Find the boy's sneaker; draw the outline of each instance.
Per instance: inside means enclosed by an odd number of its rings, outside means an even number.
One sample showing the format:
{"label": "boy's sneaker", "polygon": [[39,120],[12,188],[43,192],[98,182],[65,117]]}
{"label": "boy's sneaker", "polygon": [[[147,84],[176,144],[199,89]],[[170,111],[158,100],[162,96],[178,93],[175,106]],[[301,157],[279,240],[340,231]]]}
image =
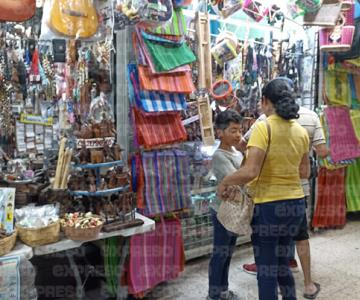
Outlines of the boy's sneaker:
{"label": "boy's sneaker", "polygon": [[240,300],[240,299],[233,291],[229,290],[221,292],[220,296],[220,300]]}
{"label": "boy's sneaker", "polygon": [[251,264],[245,264],[242,266],[244,271],[249,274],[254,275],[258,274],[257,273],[257,268],[255,263]]}
{"label": "boy's sneaker", "polygon": [[290,259],[289,262],[289,266],[291,271],[295,273],[299,272],[299,271],[298,265],[296,259]]}
{"label": "boy's sneaker", "polygon": [[[243,266],[243,270],[247,273],[252,275],[256,275],[257,273],[257,268],[255,263],[251,264],[244,264]],[[291,271],[295,273],[299,272],[298,264],[297,263],[296,259],[290,259],[289,262],[289,267]]]}

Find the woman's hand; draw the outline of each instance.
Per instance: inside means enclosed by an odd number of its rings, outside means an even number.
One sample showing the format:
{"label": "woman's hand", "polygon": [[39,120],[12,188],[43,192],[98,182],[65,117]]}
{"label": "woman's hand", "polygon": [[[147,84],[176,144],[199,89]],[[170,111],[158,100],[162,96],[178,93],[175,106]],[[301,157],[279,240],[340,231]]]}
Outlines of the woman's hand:
{"label": "woman's hand", "polygon": [[221,182],[218,186],[217,190],[217,194],[218,198],[220,198],[222,201],[227,200],[227,199],[229,196],[228,186],[223,184],[223,182]]}

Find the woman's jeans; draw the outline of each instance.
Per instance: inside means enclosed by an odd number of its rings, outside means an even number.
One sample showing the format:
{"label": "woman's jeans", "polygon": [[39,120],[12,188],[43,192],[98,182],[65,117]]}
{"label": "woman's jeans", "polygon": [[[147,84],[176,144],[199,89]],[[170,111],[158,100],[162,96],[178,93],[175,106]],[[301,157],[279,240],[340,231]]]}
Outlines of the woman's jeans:
{"label": "woman's jeans", "polygon": [[213,239],[213,251],[210,262],[209,267],[209,294],[210,298],[215,299],[219,299],[221,291],[226,291],[228,288],[228,280],[229,268],[232,255],[235,248],[237,236],[234,234],[226,230],[218,220],[216,210],[210,209],[213,225],[214,238]]}
{"label": "woman's jeans", "polygon": [[284,200],[255,205],[254,214],[252,222],[252,241],[257,272],[259,300],[278,300],[278,285],[280,286],[280,290],[284,300],[292,300],[296,299],[295,283],[292,273],[289,268],[288,263],[290,255],[290,244],[293,238],[297,233],[301,222],[305,213],[305,203],[304,199],[296,199],[292,200]]}

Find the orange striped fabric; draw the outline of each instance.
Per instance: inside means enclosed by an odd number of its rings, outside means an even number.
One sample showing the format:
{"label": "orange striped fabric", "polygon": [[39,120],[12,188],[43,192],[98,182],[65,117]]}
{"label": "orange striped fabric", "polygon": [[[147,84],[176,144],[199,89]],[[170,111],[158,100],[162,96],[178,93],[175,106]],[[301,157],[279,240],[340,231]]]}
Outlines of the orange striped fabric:
{"label": "orange striped fabric", "polygon": [[138,68],[139,73],[140,85],[141,89],[145,90],[166,92],[173,93],[180,93],[189,94],[195,91],[195,87],[193,83],[191,72],[184,72],[164,74],[160,74],[156,75],[152,74],[149,68],[144,66],[139,65]]}
{"label": "orange striped fabric", "polygon": [[185,129],[181,121],[180,113],[176,112],[156,113],[145,113],[140,110],[136,108],[133,108],[134,112],[134,117],[136,129],[137,136],[139,145],[144,146],[145,149],[153,149],[160,146],[164,145],[173,144],[179,142],[185,141],[187,138],[187,134]]}

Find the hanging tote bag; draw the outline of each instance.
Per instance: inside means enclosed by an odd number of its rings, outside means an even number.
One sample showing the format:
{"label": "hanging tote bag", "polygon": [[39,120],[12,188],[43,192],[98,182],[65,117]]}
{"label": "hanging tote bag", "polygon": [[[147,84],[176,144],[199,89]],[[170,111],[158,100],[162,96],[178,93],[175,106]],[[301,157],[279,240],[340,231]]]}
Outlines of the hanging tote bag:
{"label": "hanging tote bag", "polygon": [[[250,224],[253,216],[254,204],[251,196],[249,191],[245,190],[245,188],[237,186],[233,186],[231,194],[228,200],[221,202],[217,216],[220,223],[229,231],[239,236],[243,235],[247,235],[251,233],[251,228]],[[262,164],[261,168],[256,184],[257,185],[266,159],[268,154],[271,141],[271,129],[269,123],[265,120],[268,134],[268,143],[264,160]]]}
{"label": "hanging tote bag", "polygon": [[311,26],[334,27],[340,15],[341,9],[341,3],[337,2],[335,3],[325,4],[324,2],[320,9],[315,12],[309,12],[304,14],[303,21],[303,25],[306,26]]}
{"label": "hanging tote bag", "polygon": [[336,25],[333,29],[326,28],[320,29],[319,33],[320,43],[320,51],[331,51],[336,52],[349,51],[351,48],[353,40],[355,30],[354,21],[354,5],[350,10],[341,12]]}
{"label": "hanging tote bag", "polygon": [[306,13],[310,13],[315,12],[319,10],[322,4],[322,0],[298,0],[295,2],[298,7],[299,7]]}

